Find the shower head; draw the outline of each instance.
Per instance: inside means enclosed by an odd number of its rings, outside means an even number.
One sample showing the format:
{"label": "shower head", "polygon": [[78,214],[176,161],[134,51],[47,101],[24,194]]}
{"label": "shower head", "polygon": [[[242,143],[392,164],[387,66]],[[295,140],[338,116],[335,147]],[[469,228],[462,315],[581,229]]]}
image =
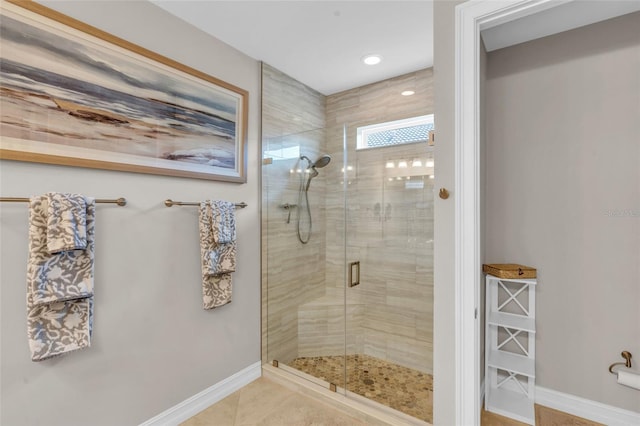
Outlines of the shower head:
{"label": "shower head", "polygon": [[305,191],[308,191],[311,181],[311,180],[319,175],[317,168],[322,168],[326,166],[330,163],[331,159],[330,155],[324,155],[319,158],[316,162],[312,162],[307,156],[303,155],[299,158],[302,160],[306,160],[308,163],[307,170],[308,176],[306,180]]}
{"label": "shower head", "polygon": [[299,158],[302,160],[307,160],[308,164],[308,168],[312,168],[313,169],[318,168],[322,168],[326,166],[330,163],[331,159],[332,158],[328,155],[324,155],[314,162],[312,162],[310,158],[304,155],[303,155]]}
{"label": "shower head", "polygon": [[322,168],[326,166],[330,163],[331,159],[332,158],[328,155],[324,155],[318,159],[312,166],[314,168]]}

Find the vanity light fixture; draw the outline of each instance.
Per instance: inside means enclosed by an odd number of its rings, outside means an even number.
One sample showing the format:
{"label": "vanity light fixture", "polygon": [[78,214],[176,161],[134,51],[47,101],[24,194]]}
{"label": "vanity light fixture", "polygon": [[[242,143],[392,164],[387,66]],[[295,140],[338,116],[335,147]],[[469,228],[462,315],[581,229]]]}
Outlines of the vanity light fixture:
{"label": "vanity light fixture", "polygon": [[367,65],[375,65],[379,64],[382,60],[382,56],[375,54],[369,54],[371,55],[367,55],[362,58],[363,63]]}
{"label": "vanity light fixture", "polygon": [[411,90],[406,90],[400,93],[402,94],[400,95],[405,96],[410,96],[415,94],[415,91]]}
{"label": "vanity light fixture", "polygon": [[407,161],[401,160],[403,161],[399,161],[398,166],[398,168],[407,168],[408,166]]}
{"label": "vanity light fixture", "polygon": [[419,159],[414,159],[412,163],[412,167],[422,167],[422,161]]}
{"label": "vanity light fixture", "polygon": [[388,169],[395,168],[395,163],[392,161],[387,161],[385,167],[386,168]]}
{"label": "vanity light fixture", "polygon": [[427,167],[434,167],[434,161],[432,160],[428,160],[425,165]]}

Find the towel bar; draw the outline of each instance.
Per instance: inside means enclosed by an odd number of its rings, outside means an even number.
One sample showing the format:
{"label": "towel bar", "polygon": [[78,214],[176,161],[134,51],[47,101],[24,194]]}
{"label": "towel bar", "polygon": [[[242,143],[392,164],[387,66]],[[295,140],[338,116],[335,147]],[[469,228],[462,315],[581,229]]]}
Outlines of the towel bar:
{"label": "towel bar", "polygon": [[[198,206],[201,204],[198,202],[188,202],[174,201],[170,199],[166,199],[164,203],[166,207],[171,207],[175,205],[178,206]],[[235,203],[235,207],[238,208],[244,208],[248,206],[248,204],[244,202],[239,202],[241,203]]]}
{"label": "towel bar", "polygon": [[[125,206],[127,202],[125,198],[121,197],[116,199],[96,199],[95,201],[96,203],[111,204],[116,204],[119,206]],[[11,197],[0,197],[0,202],[29,202],[30,200],[29,198]]]}

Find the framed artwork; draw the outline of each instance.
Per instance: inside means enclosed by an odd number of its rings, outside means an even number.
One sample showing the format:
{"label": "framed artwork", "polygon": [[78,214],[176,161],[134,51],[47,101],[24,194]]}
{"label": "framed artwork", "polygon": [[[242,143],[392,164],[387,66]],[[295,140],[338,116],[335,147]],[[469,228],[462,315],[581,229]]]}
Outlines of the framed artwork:
{"label": "framed artwork", "polygon": [[12,0],[3,3],[0,21],[0,158],[5,159],[236,182],[246,182],[246,152],[248,105],[247,91],[111,35],[33,2]]}

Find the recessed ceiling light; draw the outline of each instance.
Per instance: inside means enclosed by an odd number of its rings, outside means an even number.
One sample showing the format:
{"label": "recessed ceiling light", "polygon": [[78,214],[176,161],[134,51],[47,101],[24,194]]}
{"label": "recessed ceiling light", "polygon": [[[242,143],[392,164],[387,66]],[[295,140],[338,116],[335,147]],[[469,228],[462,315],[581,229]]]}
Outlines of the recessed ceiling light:
{"label": "recessed ceiling light", "polygon": [[405,96],[410,96],[415,94],[415,91],[411,90],[406,90],[400,93],[402,94],[400,95]]}
{"label": "recessed ceiling light", "polygon": [[373,54],[375,55],[367,55],[362,58],[362,61],[367,65],[375,65],[380,63],[382,59],[381,55],[377,55]]}

